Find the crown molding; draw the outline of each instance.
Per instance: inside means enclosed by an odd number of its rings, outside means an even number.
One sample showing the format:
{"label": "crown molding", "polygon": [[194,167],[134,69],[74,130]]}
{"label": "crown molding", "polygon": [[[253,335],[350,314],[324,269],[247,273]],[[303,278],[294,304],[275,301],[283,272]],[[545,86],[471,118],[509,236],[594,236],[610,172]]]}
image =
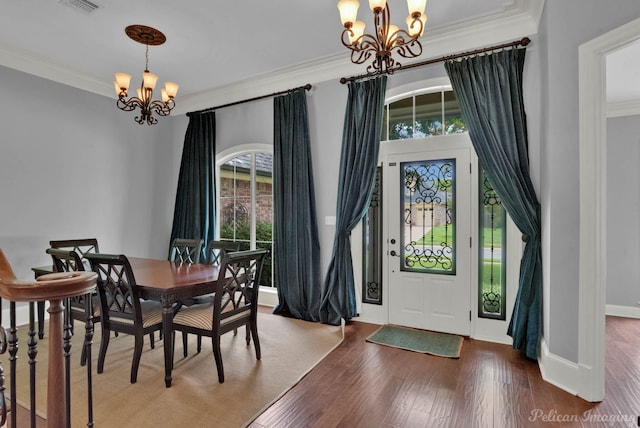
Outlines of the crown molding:
{"label": "crown molding", "polygon": [[[500,12],[457,23],[425,32],[425,36],[420,41],[429,55],[421,61],[450,54],[520,39],[537,33],[544,0],[516,0]],[[222,87],[214,88],[193,95],[182,97],[172,114],[179,114],[207,108],[303,85],[309,83],[314,84],[364,73],[364,67],[350,62],[349,56],[347,52],[343,54],[329,56],[233,83]]]}
{"label": "crown molding", "polygon": [[348,56],[340,55],[335,55],[317,59],[290,67],[240,80],[228,85],[222,86],[186,96],[181,97],[172,113],[174,115],[200,110],[258,96],[265,95],[275,92],[305,85],[308,83],[313,84],[339,78],[343,74],[356,73],[361,69],[349,61]]}
{"label": "crown molding", "polygon": [[113,84],[107,85],[104,80],[90,75],[84,74],[58,63],[52,62],[46,59],[14,50],[0,44],[0,65],[70,86],[100,95],[115,99]]}
{"label": "crown molding", "polygon": [[[514,0],[507,2],[501,11],[426,31],[421,41],[425,52],[419,61],[515,40],[536,34],[544,5],[544,0]],[[345,77],[363,74],[365,67],[351,63],[348,52],[328,56],[238,81],[228,85],[208,89],[195,94],[179,96],[171,115],[178,115],[215,106],[308,84],[315,84]],[[115,98],[111,82],[107,82],[94,76],[83,74],[57,63],[0,46],[0,64],[4,66],[110,98]]]}

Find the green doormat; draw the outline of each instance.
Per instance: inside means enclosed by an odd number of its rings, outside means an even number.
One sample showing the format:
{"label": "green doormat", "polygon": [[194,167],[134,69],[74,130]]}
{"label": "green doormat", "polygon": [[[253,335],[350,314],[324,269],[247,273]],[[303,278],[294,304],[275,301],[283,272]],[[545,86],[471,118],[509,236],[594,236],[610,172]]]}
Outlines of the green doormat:
{"label": "green doormat", "polygon": [[370,342],[393,347],[439,356],[451,358],[459,358],[463,340],[461,336],[389,325],[384,325],[365,340]]}

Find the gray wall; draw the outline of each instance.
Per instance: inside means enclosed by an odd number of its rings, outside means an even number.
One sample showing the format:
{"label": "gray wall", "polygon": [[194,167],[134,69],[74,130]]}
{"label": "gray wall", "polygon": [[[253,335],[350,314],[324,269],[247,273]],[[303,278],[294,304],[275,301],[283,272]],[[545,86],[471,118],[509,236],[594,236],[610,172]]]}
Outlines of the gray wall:
{"label": "gray wall", "polygon": [[152,127],[139,125],[133,121],[133,114],[115,109],[115,100],[96,95],[0,66],[0,124],[0,245],[20,279],[32,279],[31,267],[51,263],[50,257],[44,253],[50,239],[97,237],[101,251],[143,256],[163,256],[167,251],[177,174],[173,169],[175,154],[171,121],[163,121]]}
{"label": "gray wall", "polygon": [[[49,262],[44,253],[49,239],[76,236],[96,236],[103,250],[143,256],[161,257],[165,255],[170,232],[177,176],[187,120],[185,116],[164,118],[154,127],[140,126],[133,122],[133,115],[113,108],[116,101],[0,67],[0,124],[3,132],[0,142],[0,244],[20,277],[30,277],[29,267]],[[527,51],[524,85],[529,132],[531,173],[542,205],[544,281],[544,333],[550,352],[571,361],[577,362],[578,332],[579,188],[578,93],[578,46],[640,16],[640,2],[633,0],[564,0],[546,2],[540,29]],[[308,101],[315,174],[323,274],[327,267],[332,248],[334,227],[324,225],[325,216],[334,216],[343,119],[347,88],[336,80],[315,84]],[[219,152],[235,145],[273,142],[271,100],[221,110],[217,115],[217,143]],[[413,81],[446,75],[440,64],[397,74],[389,79],[388,89]],[[62,193],[53,177],[67,182]]]}
{"label": "gray wall", "polygon": [[640,170],[640,115],[611,118],[607,119],[607,275],[606,302],[610,305],[627,306],[637,308],[640,301]]}
{"label": "gray wall", "polygon": [[543,145],[543,163],[542,191],[544,239],[543,243],[545,276],[545,302],[547,317],[544,324],[545,338],[552,353],[574,362],[578,360],[579,232],[579,141],[578,50],[579,46],[640,16],[640,2],[633,0],[590,1],[578,0],[546,1],[539,34],[545,53],[541,62],[542,82],[543,116],[540,123],[544,125],[542,137]]}

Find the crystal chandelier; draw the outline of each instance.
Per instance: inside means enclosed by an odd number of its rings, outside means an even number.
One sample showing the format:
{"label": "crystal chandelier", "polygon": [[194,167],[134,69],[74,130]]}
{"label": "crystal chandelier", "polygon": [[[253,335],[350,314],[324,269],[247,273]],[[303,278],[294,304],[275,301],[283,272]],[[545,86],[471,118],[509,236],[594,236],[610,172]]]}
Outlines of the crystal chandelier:
{"label": "crystal chandelier", "polygon": [[425,14],[426,0],[407,0],[409,15],[406,19],[408,30],[403,30],[390,22],[390,11],[386,0],[369,0],[369,5],[374,15],[374,34],[364,34],[365,23],[356,19],[359,4],[358,0],[340,0],[337,5],[344,28],[341,37],[342,44],[351,50],[351,62],[361,64],[373,57],[372,63],[367,67],[367,73],[382,74],[391,74],[402,65],[391,56],[395,53],[404,58],[414,58],[422,54],[422,46],[417,39],[422,36],[427,19]]}
{"label": "crystal chandelier", "polygon": [[142,82],[140,88],[137,88],[137,97],[127,98],[131,75],[124,73],[115,73],[115,79],[114,83],[116,95],[118,96],[117,107],[124,111],[132,111],[140,107],[140,115],[135,117],[135,121],[141,124],[153,125],[157,123],[157,119],[152,115],[153,111],[160,116],[167,116],[175,106],[174,99],[177,93],[179,85],[172,82],[165,82],[165,88],[161,90],[162,100],[153,100],[153,92],[158,76],[151,73],[148,68],[148,56],[149,46],[155,46],[163,44],[166,40],[165,34],[151,27],[140,25],[132,25],[125,28],[127,36],[135,41],[146,45],[145,60],[145,69],[142,75]]}

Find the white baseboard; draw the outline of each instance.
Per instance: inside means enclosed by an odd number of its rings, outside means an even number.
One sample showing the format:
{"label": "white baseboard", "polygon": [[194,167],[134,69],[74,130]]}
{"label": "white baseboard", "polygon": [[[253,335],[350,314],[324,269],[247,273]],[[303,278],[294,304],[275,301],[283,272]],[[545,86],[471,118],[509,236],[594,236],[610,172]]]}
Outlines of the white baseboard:
{"label": "white baseboard", "polygon": [[259,305],[274,307],[278,305],[279,300],[276,288],[266,287],[261,287],[259,291],[259,300],[258,298]]}
{"label": "white baseboard", "polygon": [[353,318],[354,322],[355,321],[365,322],[373,324],[380,325],[388,324],[388,315],[386,306],[363,303],[359,303],[360,307],[358,309],[359,312],[357,317]]}
{"label": "white baseboard", "polygon": [[505,335],[505,337],[484,336],[482,334],[478,335],[475,335],[471,337],[472,339],[482,341],[506,345],[513,345],[513,341],[511,337]]}
{"label": "white baseboard", "polygon": [[640,319],[640,307],[623,306],[619,305],[613,305],[607,304],[605,307],[605,314],[610,316],[614,316],[630,318],[635,318]]}
{"label": "white baseboard", "polygon": [[541,372],[542,377],[545,381],[554,385],[564,390],[573,395],[577,395],[578,387],[578,364],[565,359],[549,352],[548,346],[544,337],[541,342],[540,353],[538,360],[538,364]]}

